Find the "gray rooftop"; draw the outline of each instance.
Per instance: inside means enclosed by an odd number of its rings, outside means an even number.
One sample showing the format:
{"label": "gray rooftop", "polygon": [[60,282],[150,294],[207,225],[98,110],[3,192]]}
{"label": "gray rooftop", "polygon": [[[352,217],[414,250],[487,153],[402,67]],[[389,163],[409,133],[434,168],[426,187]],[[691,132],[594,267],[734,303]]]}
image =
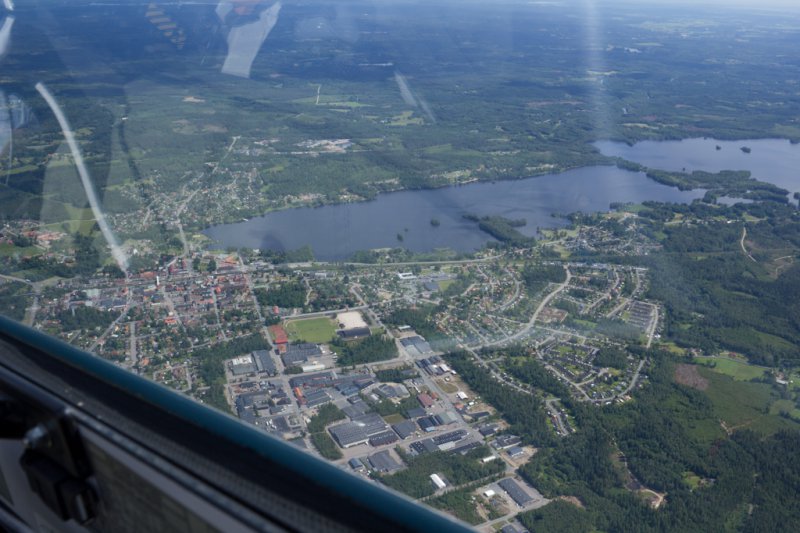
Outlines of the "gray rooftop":
{"label": "gray rooftop", "polygon": [[510,478],[506,478],[497,483],[503,490],[507,492],[512,499],[521,507],[532,501],[533,499],[529,494],[522,489],[516,481]]}
{"label": "gray rooftop", "polygon": [[381,472],[391,472],[399,469],[403,466],[393,458],[388,450],[385,450],[368,457],[368,461],[373,468]]}
{"label": "gray rooftop", "polygon": [[383,419],[376,413],[369,413],[356,418],[350,422],[346,422],[332,427],[329,430],[340,446],[346,447],[365,442],[371,437],[385,430],[387,426]]}
{"label": "gray rooftop", "polygon": [[417,424],[412,420],[405,420],[393,425],[392,428],[398,435],[402,439],[406,438],[417,430]]}

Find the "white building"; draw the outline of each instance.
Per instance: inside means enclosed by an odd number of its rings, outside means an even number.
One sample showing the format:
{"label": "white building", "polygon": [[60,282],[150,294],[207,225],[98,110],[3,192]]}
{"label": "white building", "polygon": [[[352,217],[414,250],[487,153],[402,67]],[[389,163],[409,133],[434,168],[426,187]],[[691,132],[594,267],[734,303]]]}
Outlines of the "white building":
{"label": "white building", "polygon": [[442,489],[446,487],[447,485],[443,479],[437,474],[432,474],[431,473],[430,478],[433,483],[437,488],[438,489]]}

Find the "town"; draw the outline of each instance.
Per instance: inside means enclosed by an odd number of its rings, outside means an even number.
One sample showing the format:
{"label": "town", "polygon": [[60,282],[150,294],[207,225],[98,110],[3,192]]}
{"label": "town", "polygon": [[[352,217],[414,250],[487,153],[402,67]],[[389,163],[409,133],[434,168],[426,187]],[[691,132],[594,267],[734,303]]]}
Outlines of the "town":
{"label": "town", "polygon": [[[555,259],[552,252],[606,243],[610,236],[595,228],[589,231],[554,232],[544,246],[500,252],[488,249],[467,260],[372,264],[306,262],[274,265],[256,250],[194,251],[166,262],[161,267],[123,276],[109,273],[49,283],[7,278],[9,284],[27,284],[34,299],[23,314],[27,323],[194,398],[234,414],[246,422],[366,478],[373,479],[490,530],[516,531],[515,514],[549,504],[549,500],[515,473],[537,451],[492,404],[480,396],[448,361],[452,351],[463,351],[496,382],[543,401],[551,434],[562,437],[576,430],[566,399],[602,406],[628,401],[630,391],[646,383],[646,361],[628,347],[649,347],[660,332],[659,304],[643,298],[649,277],[646,268]],[[531,359],[544,368],[555,385],[535,385],[521,376]],[[28,232],[28,238],[54,239],[59,237]]]}

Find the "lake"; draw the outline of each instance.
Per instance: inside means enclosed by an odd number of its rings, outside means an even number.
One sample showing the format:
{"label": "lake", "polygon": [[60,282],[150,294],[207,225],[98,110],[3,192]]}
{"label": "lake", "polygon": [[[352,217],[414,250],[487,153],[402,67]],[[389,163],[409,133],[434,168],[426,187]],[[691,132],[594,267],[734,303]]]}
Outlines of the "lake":
{"label": "lake", "polygon": [[[222,246],[283,250],[288,250],[310,245],[319,260],[343,260],[359,250],[401,246],[421,253],[443,247],[465,252],[476,250],[494,239],[478,229],[477,224],[464,219],[463,214],[494,215],[527,220],[527,225],[518,229],[526,235],[535,235],[538,228],[564,227],[567,223],[566,219],[550,216],[554,213],[565,214],[578,211],[589,212],[607,211],[612,202],[641,202],[647,200],[686,203],[703,196],[704,190],[682,191],[656,183],[639,172],[632,172],[609,166],[581,168],[561,173],[510,181],[485,182],[430,190],[416,190],[381,194],[373,201],[277,211],[244,222],[214,226],[203,232]],[[434,218],[441,223],[434,228],[429,222]],[[402,242],[397,239],[398,233],[403,236]]]}
{"label": "lake", "polygon": [[[596,142],[595,146],[605,155],[618,156],[654,169],[690,172],[696,170],[715,172],[726,170],[747,170],[758,180],[774,184],[793,193],[800,191],[800,144],[792,144],[786,139],[769,139],[730,141],[722,141],[711,138],[695,138],[676,141],[642,141],[631,146],[625,143],[606,141]],[[740,149],[744,146],[749,147],[752,152],[746,153]]]}

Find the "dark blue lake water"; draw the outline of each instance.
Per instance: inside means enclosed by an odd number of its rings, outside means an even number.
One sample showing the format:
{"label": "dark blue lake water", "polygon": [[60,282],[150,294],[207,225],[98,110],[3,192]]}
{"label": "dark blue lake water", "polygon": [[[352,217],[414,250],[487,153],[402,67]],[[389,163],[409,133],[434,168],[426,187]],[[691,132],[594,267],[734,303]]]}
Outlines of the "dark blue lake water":
{"label": "dark blue lake water", "polygon": [[[607,210],[612,202],[639,202],[647,200],[687,202],[703,196],[704,191],[682,191],[656,183],[641,173],[627,171],[612,167],[587,167],[556,174],[518,180],[478,183],[432,190],[405,191],[380,195],[374,201],[309,208],[301,208],[275,212],[243,222],[212,227],[203,232],[223,246],[284,250],[310,245],[319,260],[342,260],[359,250],[401,246],[414,251],[428,251],[445,247],[460,251],[474,251],[493,239],[478,229],[477,224],[464,219],[463,214],[494,215],[527,219],[527,226],[517,229],[528,235],[534,235],[538,228],[564,227],[565,219],[552,217],[552,213],[594,212]],[[432,217],[440,221],[439,228],[430,224]],[[398,234],[404,235],[401,243],[397,238]]]}

